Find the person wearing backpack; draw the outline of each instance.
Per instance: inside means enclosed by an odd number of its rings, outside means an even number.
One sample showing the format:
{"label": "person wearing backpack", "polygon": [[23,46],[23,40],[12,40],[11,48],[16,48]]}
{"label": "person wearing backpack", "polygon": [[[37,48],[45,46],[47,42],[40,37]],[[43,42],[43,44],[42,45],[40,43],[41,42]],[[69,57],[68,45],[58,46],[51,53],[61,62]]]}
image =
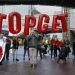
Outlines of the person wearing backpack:
{"label": "person wearing backpack", "polygon": [[66,58],[68,54],[67,46],[65,46],[62,44],[59,55],[58,56],[57,62],[58,64],[60,60],[63,60],[63,64],[66,63]]}

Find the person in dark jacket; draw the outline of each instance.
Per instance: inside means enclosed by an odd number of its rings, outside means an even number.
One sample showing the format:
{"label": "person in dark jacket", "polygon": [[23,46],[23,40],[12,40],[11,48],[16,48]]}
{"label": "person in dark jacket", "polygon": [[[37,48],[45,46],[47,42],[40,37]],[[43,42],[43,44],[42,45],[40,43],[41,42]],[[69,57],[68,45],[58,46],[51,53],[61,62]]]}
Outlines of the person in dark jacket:
{"label": "person in dark jacket", "polygon": [[54,49],[54,60],[55,58],[55,49],[56,51],[55,42],[55,38],[53,36],[50,42],[51,46],[51,58],[52,60],[53,51]]}
{"label": "person in dark jacket", "polygon": [[42,43],[43,37],[41,36],[39,36],[39,39],[37,51],[37,55],[38,55],[38,51],[39,51],[40,57],[41,60],[42,58],[42,50],[41,46],[43,45],[43,41]]}
{"label": "person in dark jacket", "polygon": [[68,54],[68,52],[67,48],[68,50],[67,46],[65,46],[62,44],[60,52],[58,58],[57,62],[58,64],[60,59],[63,60],[63,63],[66,63],[66,58]]}
{"label": "person in dark jacket", "polygon": [[64,43],[64,46],[67,47],[68,53],[68,59],[69,57],[69,53],[71,52],[70,47],[70,42],[67,37],[66,37],[63,43]]}
{"label": "person in dark jacket", "polygon": [[29,34],[27,38],[29,50],[30,56],[30,67],[33,67],[33,64],[36,68],[37,66],[37,53],[38,41],[39,37],[34,34],[34,30],[32,30],[30,36]]}
{"label": "person in dark jacket", "polygon": [[28,53],[28,57],[30,60],[29,53],[29,49],[27,43],[27,39],[25,37],[24,44],[24,51],[23,60],[25,60],[25,58],[26,50]]}
{"label": "person in dark jacket", "polygon": [[75,40],[74,38],[73,47],[73,53],[75,59]]}
{"label": "person in dark jacket", "polygon": [[9,38],[10,37],[7,37],[6,42],[5,53],[6,60],[9,60],[9,49],[10,51],[11,42]]}
{"label": "person in dark jacket", "polygon": [[70,45],[70,42],[67,37],[66,37],[63,43],[65,45],[63,46]]}
{"label": "person in dark jacket", "polygon": [[18,38],[15,37],[13,41],[13,62],[15,59],[15,51],[16,53],[16,61],[19,61],[18,56],[18,49],[19,45]]}

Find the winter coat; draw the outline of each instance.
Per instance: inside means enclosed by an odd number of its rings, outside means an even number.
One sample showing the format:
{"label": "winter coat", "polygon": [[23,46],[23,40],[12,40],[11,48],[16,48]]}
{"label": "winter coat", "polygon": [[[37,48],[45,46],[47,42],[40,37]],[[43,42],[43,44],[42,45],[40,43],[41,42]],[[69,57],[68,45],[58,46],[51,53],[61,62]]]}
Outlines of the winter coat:
{"label": "winter coat", "polygon": [[68,52],[67,48],[63,46],[63,48],[62,46],[59,54],[59,56],[60,58],[67,57],[68,53]]}
{"label": "winter coat", "polygon": [[64,46],[69,45],[70,45],[70,41],[69,40],[65,40],[64,42]]}
{"label": "winter coat", "polygon": [[54,45],[55,44],[55,40],[52,39],[50,42],[51,45]]}
{"label": "winter coat", "polygon": [[28,48],[27,47],[27,40],[25,40],[24,43],[24,49]]}
{"label": "winter coat", "polygon": [[55,41],[56,48],[60,48],[62,44],[58,39],[57,41]]}
{"label": "winter coat", "polygon": [[5,49],[8,50],[9,50],[11,45],[11,41],[8,39],[6,39],[6,44]]}
{"label": "winter coat", "polygon": [[28,47],[31,48],[37,48],[38,46],[39,36],[31,35],[30,34],[27,38],[28,43]]}
{"label": "winter coat", "polygon": [[18,49],[19,45],[18,41],[14,40],[13,41],[13,49]]}

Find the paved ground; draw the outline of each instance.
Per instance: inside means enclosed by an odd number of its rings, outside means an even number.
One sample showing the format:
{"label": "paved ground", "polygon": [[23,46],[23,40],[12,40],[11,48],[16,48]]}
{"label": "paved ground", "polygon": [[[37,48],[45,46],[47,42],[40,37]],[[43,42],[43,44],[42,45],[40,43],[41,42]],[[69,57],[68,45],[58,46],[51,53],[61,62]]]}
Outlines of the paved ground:
{"label": "paved ground", "polygon": [[35,68],[36,67],[30,68],[29,65],[29,61],[26,55],[26,59],[24,62],[23,57],[23,48],[20,48],[19,51],[19,62],[13,61],[12,58],[12,54],[10,54],[10,60],[8,61],[4,61],[4,65],[0,66],[0,75],[75,75],[75,61],[72,55],[71,56],[71,52],[70,55],[69,60],[67,57],[67,64],[62,64],[62,60],[60,64],[57,64],[56,60],[52,59],[50,59],[50,55],[48,54],[45,56],[44,56],[42,60],[39,58],[39,55],[38,57],[38,61],[37,65],[39,65]]}

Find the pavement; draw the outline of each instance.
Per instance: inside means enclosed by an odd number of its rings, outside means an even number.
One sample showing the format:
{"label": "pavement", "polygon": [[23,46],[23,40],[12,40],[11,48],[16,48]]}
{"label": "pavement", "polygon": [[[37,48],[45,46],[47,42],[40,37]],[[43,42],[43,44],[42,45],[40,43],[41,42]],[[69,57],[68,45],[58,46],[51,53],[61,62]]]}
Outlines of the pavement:
{"label": "pavement", "polygon": [[22,45],[22,47],[19,47],[18,54],[19,61],[17,62],[18,61],[13,61],[12,51],[10,51],[10,56],[8,57],[10,57],[8,61],[4,60],[6,61],[4,61],[2,66],[0,66],[0,75],[75,75],[75,66],[74,68],[75,64],[75,60],[72,54],[72,50],[70,54],[69,53],[69,58],[67,58],[67,63],[66,64],[62,64],[62,62],[61,60],[59,64],[57,64],[57,63],[56,59],[55,61],[53,57],[51,60],[50,55],[50,51],[48,55],[47,53],[44,57],[43,55],[43,59],[40,59],[39,54],[37,60],[37,65],[38,65],[35,69],[35,67],[30,68],[30,65],[27,54],[26,53],[26,58],[27,59],[23,60],[23,54],[24,50]]}

